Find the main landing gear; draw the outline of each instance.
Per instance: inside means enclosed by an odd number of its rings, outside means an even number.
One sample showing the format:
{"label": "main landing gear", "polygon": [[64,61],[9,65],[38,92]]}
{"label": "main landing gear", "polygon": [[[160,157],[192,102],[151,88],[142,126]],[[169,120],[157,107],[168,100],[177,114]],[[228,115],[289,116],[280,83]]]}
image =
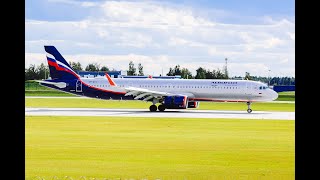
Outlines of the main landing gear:
{"label": "main landing gear", "polygon": [[151,105],[149,108],[151,112],[153,112],[157,111],[157,106],[155,105]]}
{"label": "main landing gear", "polygon": [[[160,99],[154,98],[152,101],[153,105],[150,106],[149,109],[151,112],[156,112],[157,110],[157,109],[161,112],[163,112],[165,110],[165,106],[162,104],[163,100],[164,99]],[[156,104],[159,103],[161,104],[157,107],[155,104]]]}
{"label": "main landing gear", "polygon": [[251,102],[247,102],[248,107],[247,112],[250,113],[252,112],[252,109],[250,108]]}
{"label": "main landing gear", "polygon": [[161,103],[158,107],[155,105],[151,105],[149,108],[150,111],[152,112],[156,112],[157,110],[157,109],[161,112],[163,112],[165,110],[165,106],[162,104]]}
{"label": "main landing gear", "polygon": [[161,103],[158,107],[158,110],[162,112],[165,110],[165,106],[162,104]]}

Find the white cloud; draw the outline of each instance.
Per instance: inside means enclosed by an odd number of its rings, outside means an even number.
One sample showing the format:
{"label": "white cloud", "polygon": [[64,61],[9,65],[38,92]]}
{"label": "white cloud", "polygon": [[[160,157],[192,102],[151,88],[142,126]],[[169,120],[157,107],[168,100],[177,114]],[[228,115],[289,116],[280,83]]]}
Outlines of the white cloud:
{"label": "white cloud", "polygon": [[129,46],[140,48],[144,48],[145,47],[152,42],[152,38],[150,36],[141,34],[142,33],[125,32],[119,36],[120,43],[116,43],[116,45],[119,45],[124,47]]}
{"label": "white cloud", "polygon": [[283,44],[283,40],[281,40],[278,38],[271,37],[273,38],[266,40],[267,48],[271,48],[276,46],[279,45]]}
{"label": "white cloud", "polygon": [[142,26],[147,27],[160,25],[161,26],[197,26],[201,25],[212,26],[215,24],[200,17],[195,17],[190,9],[177,9],[152,2],[148,1],[142,2],[135,2],[113,1],[108,1],[102,4],[102,8],[104,13],[103,19],[106,19],[117,22],[124,22],[128,25],[137,26]]}
{"label": "white cloud", "polygon": [[279,64],[284,64],[289,62],[288,58],[286,58],[284,59],[280,61],[279,60]]}
{"label": "white cloud", "polygon": [[81,6],[86,7],[93,7],[99,5],[97,3],[93,2],[83,2],[82,1]]}
{"label": "white cloud", "polygon": [[74,5],[79,5],[83,7],[93,7],[98,5],[98,3],[96,2],[91,2],[87,1],[81,2],[74,0],[48,0],[48,2],[55,3],[60,3]]}
{"label": "white cloud", "polygon": [[[224,57],[230,59],[230,70],[232,75],[243,75],[247,71],[257,75],[262,74],[267,67],[275,72],[282,72],[289,69],[294,76],[295,46],[295,23],[287,19],[275,20],[269,16],[264,18],[261,24],[226,24],[213,21],[214,17],[209,18],[204,15],[200,16],[192,7],[172,6],[167,4],[150,1],[138,2],[115,1],[97,2],[92,3],[88,1],[80,3],[72,0],[50,0],[56,2],[74,4],[82,6],[96,6],[95,14],[80,21],[44,21],[26,20],[26,53],[44,53],[43,45],[49,44],[54,45],[72,58],[77,57],[84,63],[95,60],[103,62],[107,62],[107,66],[111,65],[115,68],[126,68],[131,58],[137,58],[144,62],[145,69],[150,68],[155,75],[161,73],[162,69],[166,74],[169,68],[179,64],[183,67],[188,67],[194,71],[200,65],[211,67],[224,62]],[[32,57],[28,54],[25,61],[30,61]],[[283,62],[283,66],[278,67],[279,62]],[[79,56],[75,54],[88,54]]]}

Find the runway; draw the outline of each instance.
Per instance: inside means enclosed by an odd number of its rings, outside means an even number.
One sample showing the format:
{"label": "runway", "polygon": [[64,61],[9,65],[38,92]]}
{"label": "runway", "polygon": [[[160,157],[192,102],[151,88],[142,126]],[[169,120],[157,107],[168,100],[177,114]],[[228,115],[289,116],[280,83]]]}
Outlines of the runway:
{"label": "runway", "polygon": [[109,116],[132,117],[169,117],[180,118],[222,118],[245,119],[268,119],[291,120],[295,120],[295,112],[283,112],[261,111],[254,111],[250,114],[245,111],[241,111],[213,110],[167,110],[163,112],[151,112],[147,109],[112,109],[90,108],[25,108],[25,115],[30,116]]}

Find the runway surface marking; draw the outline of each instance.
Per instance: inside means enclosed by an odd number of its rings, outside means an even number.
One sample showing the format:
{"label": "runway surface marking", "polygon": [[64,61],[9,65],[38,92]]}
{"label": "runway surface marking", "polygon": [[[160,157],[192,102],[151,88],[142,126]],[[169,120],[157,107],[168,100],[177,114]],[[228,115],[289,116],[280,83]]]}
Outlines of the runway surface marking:
{"label": "runway surface marking", "polygon": [[254,111],[250,114],[245,111],[238,111],[216,110],[167,110],[164,112],[151,112],[147,109],[113,109],[91,108],[25,108],[25,115],[32,116],[110,116],[133,117],[164,117],[187,118],[223,118],[246,119],[272,119],[291,120],[295,120],[295,112],[285,112],[263,111]]}

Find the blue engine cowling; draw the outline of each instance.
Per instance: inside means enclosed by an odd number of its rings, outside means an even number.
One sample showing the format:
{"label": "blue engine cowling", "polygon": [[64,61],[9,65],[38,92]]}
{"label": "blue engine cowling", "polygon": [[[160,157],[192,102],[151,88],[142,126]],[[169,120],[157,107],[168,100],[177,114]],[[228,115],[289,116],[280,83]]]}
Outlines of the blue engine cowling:
{"label": "blue engine cowling", "polygon": [[200,103],[201,102],[192,101],[191,103],[189,100],[187,108],[198,108]]}
{"label": "blue engine cowling", "polygon": [[164,105],[166,109],[186,109],[188,104],[188,100],[187,96],[168,96],[164,98],[163,105]]}

